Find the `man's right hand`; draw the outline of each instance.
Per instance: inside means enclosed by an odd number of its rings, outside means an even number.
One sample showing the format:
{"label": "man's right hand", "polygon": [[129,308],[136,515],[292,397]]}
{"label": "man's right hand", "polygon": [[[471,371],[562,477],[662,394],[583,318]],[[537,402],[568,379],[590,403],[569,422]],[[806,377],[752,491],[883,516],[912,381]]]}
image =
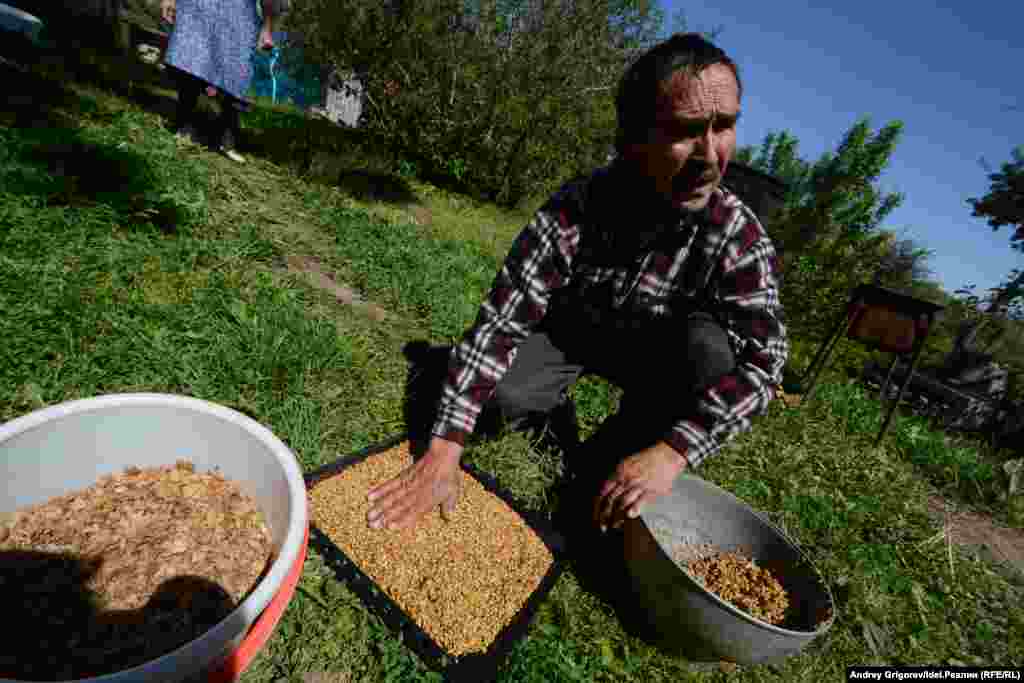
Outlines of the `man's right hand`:
{"label": "man's right hand", "polygon": [[173,24],[175,20],[176,10],[176,4],[175,0],[161,0],[161,14],[163,19],[169,24]]}
{"label": "man's right hand", "polygon": [[426,453],[398,476],[372,490],[367,497],[371,505],[367,521],[371,528],[400,529],[411,525],[428,512],[440,506],[442,515],[446,518],[453,513],[461,492],[461,482],[459,462],[463,448],[461,445],[433,436]]}

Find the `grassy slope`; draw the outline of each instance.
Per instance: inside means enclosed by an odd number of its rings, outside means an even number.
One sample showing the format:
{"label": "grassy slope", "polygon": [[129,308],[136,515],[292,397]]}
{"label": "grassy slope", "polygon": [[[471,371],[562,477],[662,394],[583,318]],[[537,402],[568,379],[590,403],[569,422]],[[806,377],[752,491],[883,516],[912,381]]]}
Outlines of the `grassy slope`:
{"label": "grassy slope", "polygon": [[[179,149],[154,115],[98,89],[50,86],[53,118],[68,125],[29,130],[0,124],[0,328],[5,352],[0,363],[0,421],[55,402],[104,392],[142,390],[186,393],[239,408],[266,424],[291,445],[307,469],[399,431],[405,366],[399,350],[410,339],[452,340],[469,324],[501,256],[524,219],[414,184],[413,189],[434,215],[430,228],[412,226],[405,210],[358,202],[336,188],[299,177],[286,160],[303,154],[283,147],[291,129],[273,123],[289,115],[260,108],[246,121],[256,139],[276,142],[242,168],[206,152]],[[755,431],[734,441],[701,473],[767,512],[796,538],[832,583],[842,606],[830,635],[779,667],[757,667],[730,675],[752,681],[839,681],[847,664],[872,662],[1024,664],[1024,629],[1020,589],[979,559],[935,539],[938,528],[925,516],[925,496],[936,485],[967,495],[992,483],[971,447],[952,448],[913,421],[898,419],[891,439],[878,451],[868,447],[878,424],[877,407],[855,387],[836,383],[822,386],[819,402],[800,411],[776,404]],[[428,680],[426,670],[327,571],[315,552],[306,566],[299,592],[272,640],[242,679],[246,683],[299,679],[307,671],[347,672],[352,681]],[[725,672],[695,670],[625,634],[606,603],[584,591],[570,571],[561,579],[501,676],[504,681],[720,680]],[[514,435],[473,449],[469,457],[541,508],[559,461]],[[316,256],[349,284],[409,321],[407,326],[379,327],[304,284],[282,267],[287,253]],[[586,433],[615,408],[616,392],[598,380],[585,380],[574,390]],[[89,161],[80,168],[57,168],[56,144]]]}

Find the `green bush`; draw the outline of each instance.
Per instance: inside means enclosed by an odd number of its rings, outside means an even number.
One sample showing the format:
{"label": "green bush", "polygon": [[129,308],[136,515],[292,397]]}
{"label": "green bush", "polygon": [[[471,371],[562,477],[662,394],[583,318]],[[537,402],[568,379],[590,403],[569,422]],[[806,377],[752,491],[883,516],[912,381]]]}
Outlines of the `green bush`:
{"label": "green bush", "polygon": [[366,94],[363,125],[386,144],[399,171],[415,170],[419,178],[508,206],[552,192],[562,182],[604,161],[615,133],[613,90],[633,53],[656,40],[664,16],[654,3],[582,1],[569,4],[465,3],[458,0],[433,0],[417,3],[369,3],[359,0],[311,0],[296,4],[288,19],[293,31],[301,34],[304,53],[312,59],[358,75]]}

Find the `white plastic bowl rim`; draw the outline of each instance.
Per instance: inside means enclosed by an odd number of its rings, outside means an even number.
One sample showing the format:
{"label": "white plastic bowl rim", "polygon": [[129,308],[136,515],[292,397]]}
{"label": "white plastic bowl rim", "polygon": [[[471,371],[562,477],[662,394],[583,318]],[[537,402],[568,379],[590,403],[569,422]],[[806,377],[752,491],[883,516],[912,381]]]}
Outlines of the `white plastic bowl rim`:
{"label": "white plastic bowl rim", "polygon": [[28,24],[42,24],[41,20],[36,16],[16,7],[0,2],[0,13],[6,14],[15,17]]}
{"label": "white plastic bowl rim", "polygon": [[[240,623],[250,626],[268,605],[298,557],[308,522],[305,484],[302,472],[292,451],[268,429],[248,416],[219,404],[187,396],[155,393],[125,393],[104,395],[70,401],[40,409],[0,425],[0,444],[17,435],[52,421],[75,414],[128,405],[154,404],[200,412],[220,418],[239,427],[260,441],[272,451],[285,473],[289,485],[290,507],[293,513],[280,550],[266,576],[239,606],[219,623],[200,637],[216,639]],[[163,659],[174,656],[189,648],[193,640],[176,650],[133,668],[101,676],[77,680],[92,683],[113,683],[126,680],[140,680],[146,669]],[[0,679],[0,683],[21,683],[11,679]]]}
{"label": "white plastic bowl rim", "polygon": [[10,31],[23,33],[33,40],[37,40],[43,26],[43,22],[37,17],[16,7],[0,2],[0,28]]}

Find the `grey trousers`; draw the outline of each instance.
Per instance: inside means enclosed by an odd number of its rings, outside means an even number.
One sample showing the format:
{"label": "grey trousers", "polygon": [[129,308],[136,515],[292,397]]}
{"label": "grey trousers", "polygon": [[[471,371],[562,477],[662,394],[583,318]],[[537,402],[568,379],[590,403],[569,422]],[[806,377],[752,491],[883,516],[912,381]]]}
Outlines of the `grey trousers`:
{"label": "grey trousers", "polygon": [[701,391],[735,368],[735,360],[724,329],[708,314],[695,311],[680,321],[616,320],[610,325],[607,318],[597,321],[565,318],[536,331],[519,348],[517,357],[496,388],[483,419],[511,425],[540,419],[562,403],[568,390],[583,373],[600,376],[624,390],[618,410],[580,450],[589,470],[604,461],[598,468],[603,472],[629,455],[656,443],[694,404]]}

